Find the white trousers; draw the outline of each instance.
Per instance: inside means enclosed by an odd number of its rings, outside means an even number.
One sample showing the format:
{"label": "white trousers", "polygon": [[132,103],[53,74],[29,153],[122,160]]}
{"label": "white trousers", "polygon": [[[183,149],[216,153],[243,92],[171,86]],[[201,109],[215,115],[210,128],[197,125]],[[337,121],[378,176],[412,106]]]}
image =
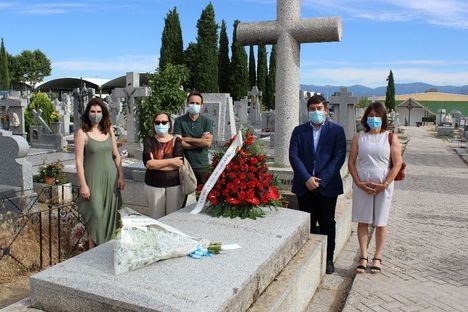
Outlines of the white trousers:
{"label": "white trousers", "polygon": [[148,205],[149,209],[149,217],[154,219],[158,219],[177,210],[181,208],[184,200],[184,196],[179,185],[165,188],[161,187],[153,187],[145,184],[144,189],[144,193],[147,200]]}

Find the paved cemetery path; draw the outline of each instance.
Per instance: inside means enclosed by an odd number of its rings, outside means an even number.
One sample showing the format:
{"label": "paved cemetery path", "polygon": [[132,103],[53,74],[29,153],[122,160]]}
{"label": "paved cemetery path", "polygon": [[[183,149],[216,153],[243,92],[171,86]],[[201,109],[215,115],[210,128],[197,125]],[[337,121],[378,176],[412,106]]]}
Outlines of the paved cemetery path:
{"label": "paved cemetery path", "polygon": [[[407,164],[407,180],[397,183],[388,228],[388,239],[384,248],[382,273],[374,275],[369,273],[357,275],[355,279],[345,307],[344,311],[468,311],[468,167],[449,147],[448,142],[435,138],[424,128],[408,128],[407,132],[410,138],[404,157]],[[374,238],[370,245],[370,259],[375,248]]]}

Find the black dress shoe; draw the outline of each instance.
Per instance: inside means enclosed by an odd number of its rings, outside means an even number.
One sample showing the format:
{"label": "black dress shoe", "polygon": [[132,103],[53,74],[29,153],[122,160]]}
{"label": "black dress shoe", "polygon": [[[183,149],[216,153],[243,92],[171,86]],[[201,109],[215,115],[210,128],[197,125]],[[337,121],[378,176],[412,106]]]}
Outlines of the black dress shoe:
{"label": "black dress shoe", "polygon": [[333,260],[327,260],[326,267],[326,274],[333,274],[335,270]]}

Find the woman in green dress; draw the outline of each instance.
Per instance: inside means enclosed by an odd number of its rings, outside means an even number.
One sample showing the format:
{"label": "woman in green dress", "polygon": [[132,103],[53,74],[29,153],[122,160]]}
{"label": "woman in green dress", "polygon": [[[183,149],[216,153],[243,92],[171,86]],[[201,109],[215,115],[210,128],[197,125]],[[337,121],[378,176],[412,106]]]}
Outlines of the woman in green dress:
{"label": "woman in green dress", "polygon": [[124,188],[125,184],[121,162],[121,158],[118,151],[115,136],[111,126],[108,109],[100,98],[93,98],[88,104],[82,116],[82,127],[76,132],[75,141],[76,168],[80,186],[80,197],[77,204],[78,211],[81,215],[88,234],[89,247],[92,248],[111,239],[116,227],[118,209],[120,209],[122,202],[120,191]]}

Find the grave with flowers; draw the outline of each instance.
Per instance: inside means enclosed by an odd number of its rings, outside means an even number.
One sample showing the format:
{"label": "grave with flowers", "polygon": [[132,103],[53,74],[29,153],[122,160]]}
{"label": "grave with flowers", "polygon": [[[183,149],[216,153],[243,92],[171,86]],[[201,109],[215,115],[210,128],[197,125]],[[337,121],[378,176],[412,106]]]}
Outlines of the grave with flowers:
{"label": "grave with flowers", "polygon": [[[215,153],[211,175],[201,191],[198,203],[161,218],[160,221],[181,231],[191,237],[227,244],[238,244],[242,248],[233,250],[224,250],[214,256],[197,259],[190,257],[179,257],[153,263],[137,270],[116,275],[113,266],[114,248],[117,241],[110,241],[31,277],[31,306],[47,311],[105,311],[213,311],[278,310],[292,302],[300,311],[306,307],[324,273],[326,241],[322,236],[310,237],[310,218],[306,213],[281,207],[281,198],[273,175],[268,171],[263,154],[255,143],[255,139],[250,132],[245,132],[241,141],[240,134]],[[206,200],[202,205],[202,212],[197,214],[197,208],[203,200],[203,195]],[[282,296],[272,296],[271,292],[277,293],[280,286]],[[214,184],[210,178],[219,175]],[[213,199],[216,191],[218,200]],[[226,156],[232,156],[226,163]]]}

